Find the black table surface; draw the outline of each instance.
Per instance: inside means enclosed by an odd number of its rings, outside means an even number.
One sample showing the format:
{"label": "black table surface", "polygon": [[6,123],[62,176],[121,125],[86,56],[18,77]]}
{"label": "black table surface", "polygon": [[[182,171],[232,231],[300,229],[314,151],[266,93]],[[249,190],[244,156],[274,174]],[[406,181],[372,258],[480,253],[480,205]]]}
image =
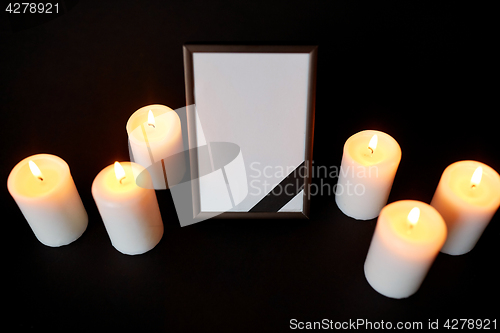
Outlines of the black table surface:
{"label": "black table surface", "polygon": [[[345,216],[337,207],[332,194],[312,197],[310,220],[209,220],[181,229],[169,191],[157,191],[166,233],[156,248],[140,256],[125,256],[113,248],[89,190],[98,171],[117,160],[128,160],[126,121],[136,109],[154,102],[176,108],[185,106],[182,44],[189,42],[312,44],[319,45],[314,146],[313,156],[315,166],[339,167],[345,139],[362,129],[377,129],[393,135],[402,148],[402,158],[388,202],[404,199],[430,201],[444,168],[457,160],[474,159],[500,170],[500,159],[493,68],[488,8],[453,4],[361,4],[352,2],[184,1],[60,1],[60,15],[6,13],[4,3],[0,17],[0,42],[1,178],[5,182],[1,197],[4,246],[5,308],[2,326],[18,329],[88,331],[96,329],[193,332],[212,331],[290,331],[290,321],[305,322],[323,321],[345,322],[363,319],[373,322],[422,322],[424,327],[438,319],[441,329],[448,319],[497,319],[499,290],[498,253],[500,214],[496,214],[473,251],[461,256],[439,255],[418,292],[405,300],[388,299],[370,288],[364,276],[363,265],[377,220],[357,221]],[[22,159],[36,153],[57,154],[68,163],[89,217],[89,227],[79,240],[60,248],[50,248],[38,242],[6,188],[8,173]],[[334,185],[337,179],[313,179]]]}

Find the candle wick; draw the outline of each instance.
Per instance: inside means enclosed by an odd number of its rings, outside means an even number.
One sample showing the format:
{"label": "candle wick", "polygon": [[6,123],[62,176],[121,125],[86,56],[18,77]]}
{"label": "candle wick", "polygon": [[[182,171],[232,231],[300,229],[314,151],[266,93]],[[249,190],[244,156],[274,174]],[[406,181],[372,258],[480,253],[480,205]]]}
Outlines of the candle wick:
{"label": "candle wick", "polygon": [[155,127],[155,125],[153,124],[148,123],[148,125],[153,127],[154,129]]}
{"label": "candle wick", "polygon": [[476,184],[472,184],[471,187],[471,189],[475,189],[476,188]]}
{"label": "candle wick", "polygon": [[40,176],[38,176],[38,179],[41,181],[45,180]]}
{"label": "candle wick", "polygon": [[408,222],[408,227],[407,234],[411,234],[413,229],[414,225],[408,221],[409,223]]}
{"label": "candle wick", "polygon": [[374,152],[374,150],[370,147],[367,148],[370,150],[370,154],[371,156]]}
{"label": "candle wick", "polygon": [[121,185],[122,183],[122,181],[127,177],[126,176],[122,177],[119,181]]}

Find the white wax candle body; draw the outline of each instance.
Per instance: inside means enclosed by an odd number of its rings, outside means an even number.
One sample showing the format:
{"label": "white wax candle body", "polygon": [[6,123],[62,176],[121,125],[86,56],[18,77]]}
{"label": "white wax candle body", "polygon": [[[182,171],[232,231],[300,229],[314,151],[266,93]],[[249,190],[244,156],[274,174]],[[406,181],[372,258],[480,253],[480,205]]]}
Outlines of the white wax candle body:
{"label": "white wax candle body", "polygon": [[[441,251],[451,255],[463,255],[473,249],[498,208],[500,204],[500,177],[494,169],[482,163],[475,161],[459,161],[448,166],[443,173],[431,203],[442,215],[448,227],[448,237]],[[471,177],[478,166],[482,168],[482,175],[480,183],[474,186],[471,185]]]}
{"label": "white wax candle body", "polygon": [[[88,226],[88,216],[81,200],[66,162],[57,156],[46,154],[37,154],[24,159],[15,166],[8,177],[8,189],[30,226],[38,240],[45,245],[55,247],[70,244],[81,236]],[[28,162],[33,161],[41,171],[42,176],[38,179],[31,171]]]}
{"label": "white wax candle body", "polygon": [[[446,238],[446,226],[440,214],[431,206],[418,201],[408,200],[393,202],[383,208],[378,219],[375,231],[367,256],[364,267],[366,279],[375,290],[385,296],[393,298],[405,298],[415,293],[419,288],[441,248]],[[407,220],[408,213],[415,207],[419,208],[420,213],[419,222],[415,226],[410,227]]]}
{"label": "white wax candle body", "polygon": [[[386,205],[397,169],[401,158],[401,150],[398,143],[389,135],[380,131],[366,130],[355,134],[348,139],[344,146],[342,161],[336,190],[335,200],[340,210],[345,214],[355,219],[366,220],[376,218],[382,208]],[[378,138],[377,147],[371,151],[368,147],[369,141],[375,134]]]}
{"label": "white wax candle body", "polygon": [[[165,189],[178,183],[183,177],[185,170],[185,160],[182,155],[176,155],[183,152],[184,148],[182,138],[181,123],[177,113],[167,106],[155,104],[140,108],[132,114],[127,123],[126,127],[129,139],[130,146],[135,163],[137,163],[148,169],[155,189]],[[153,113],[154,124],[150,124],[148,118],[149,111]],[[168,178],[167,184],[165,181],[165,174]],[[167,158],[175,155],[177,157],[168,159]]]}
{"label": "white wax candle body", "polygon": [[114,247],[119,251],[125,254],[133,255],[145,253],[155,247],[162,238],[164,228],[155,192],[153,189],[140,187],[136,183],[136,178],[141,177],[144,184],[151,183],[149,173],[140,165],[130,162],[122,162],[121,164],[125,172],[126,177],[119,181],[115,176],[114,165],[108,166],[97,175],[92,186],[92,193],[108,234]]}

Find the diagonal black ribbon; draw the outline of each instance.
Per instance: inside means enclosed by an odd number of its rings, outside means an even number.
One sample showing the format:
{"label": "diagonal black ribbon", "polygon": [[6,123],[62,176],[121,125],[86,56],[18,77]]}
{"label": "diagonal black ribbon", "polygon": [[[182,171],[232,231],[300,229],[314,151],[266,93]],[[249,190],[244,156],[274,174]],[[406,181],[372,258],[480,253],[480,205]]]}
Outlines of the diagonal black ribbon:
{"label": "diagonal black ribbon", "polygon": [[304,169],[305,161],[303,161],[300,165],[278,184],[262,199],[253,207],[248,212],[277,212],[303,189],[304,185]]}

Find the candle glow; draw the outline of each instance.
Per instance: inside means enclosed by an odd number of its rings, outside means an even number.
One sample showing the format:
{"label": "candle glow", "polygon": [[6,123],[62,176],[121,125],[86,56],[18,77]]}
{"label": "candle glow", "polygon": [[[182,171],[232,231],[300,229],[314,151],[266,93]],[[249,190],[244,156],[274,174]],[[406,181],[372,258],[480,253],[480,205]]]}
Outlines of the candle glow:
{"label": "candle glow", "polygon": [[479,185],[481,181],[482,175],[482,167],[478,166],[480,167],[477,167],[473,174],[471,178],[471,187],[473,188]]}
{"label": "candle glow", "polygon": [[40,170],[36,164],[33,161],[29,160],[29,167],[34,177],[39,179],[43,181],[43,176]]}
{"label": "candle glow", "polygon": [[418,222],[420,215],[420,210],[418,207],[414,207],[409,213],[407,218],[410,225],[410,227],[414,227]]}
{"label": "candle glow", "polygon": [[[435,208],[423,202],[412,200],[400,200],[387,205],[380,212],[365,263],[365,276],[369,284],[378,292],[388,297],[397,298],[403,298],[408,297],[416,292],[425,278],[431,266],[442,247],[447,237],[447,229],[444,219]],[[418,227],[415,226],[418,221]]]}
{"label": "candle glow", "polygon": [[370,140],[368,145],[368,149],[372,152],[370,153],[373,154],[377,146],[378,141],[378,137],[375,133]]}
{"label": "candle glow", "polygon": [[[155,192],[152,188],[150,175],[143,167],[133,162],[115,162],[102,170],[96,177],[92,185],[92,193],[106,230],[114,247],[122,253],[130,255],[142,254],[152,249],[162,238],[164,228]],[[139,187],[135,180],[136,175],[140,175],[146,188]]]}
{"label": "candle glow", "polygon": [[123,168],[120,163],[116,161],[114,164],[114,168],[116,179],[121,183],[122,181],[126,176],[125,172]]}
{"label": "candle glow", "polygon": [[155,121],[154,116],[151,110],[149,110],[148,115],[148,125],[153,127],[154,129],[155,127]]}
{"label": "candle glow", "polygon": [[88,222],[88,217],[72,177],[68,164],[58,156],[47,154],[36,154],[22,160],[12,169],[7,182],[8,189],[32,230],[39,241],[46,246],[57,247],[69,244],[79,238],[86,229]]}
{"label": "candle glow", "polygon": [[454,162],[444,170],[433,197],[431,203],[441,214],[445,220],[448,228],[449,234],[441,252],[452,255],[461,255],[471,251],[479,240],[483,232],[500,206],[500,175],[491,167],[481,162],[470,160]]}
{"label": "candle glow", "polygon": [[[401,149],[395,139],[383,132],[372,130],[364,130],[349,137],[344,145],[341,167],[336,189],[335,200],[340,210],[346,215],[358,220],[368,220],[376,217],[387,202],[392,185],[401,157]],[[362,195],[353,195],[348,191],[350,186],[363,190]]]}
{"label": "candle glow", "polygon": [[[176,112],[170,108],[163,105],[153,104],[141,108],[132,114],[129,119],[126,126],[130,147],[135,163],[139,164],[148,169],[153,181],[153,185],[155,189],[166,189],[169,185],[175,185],[183,176],[186,169],[184,157],[169,159],[169,157],[176,155],[184,150],[180,119]],[[166,175],[168,175],[168,183],[166,180]]]}

